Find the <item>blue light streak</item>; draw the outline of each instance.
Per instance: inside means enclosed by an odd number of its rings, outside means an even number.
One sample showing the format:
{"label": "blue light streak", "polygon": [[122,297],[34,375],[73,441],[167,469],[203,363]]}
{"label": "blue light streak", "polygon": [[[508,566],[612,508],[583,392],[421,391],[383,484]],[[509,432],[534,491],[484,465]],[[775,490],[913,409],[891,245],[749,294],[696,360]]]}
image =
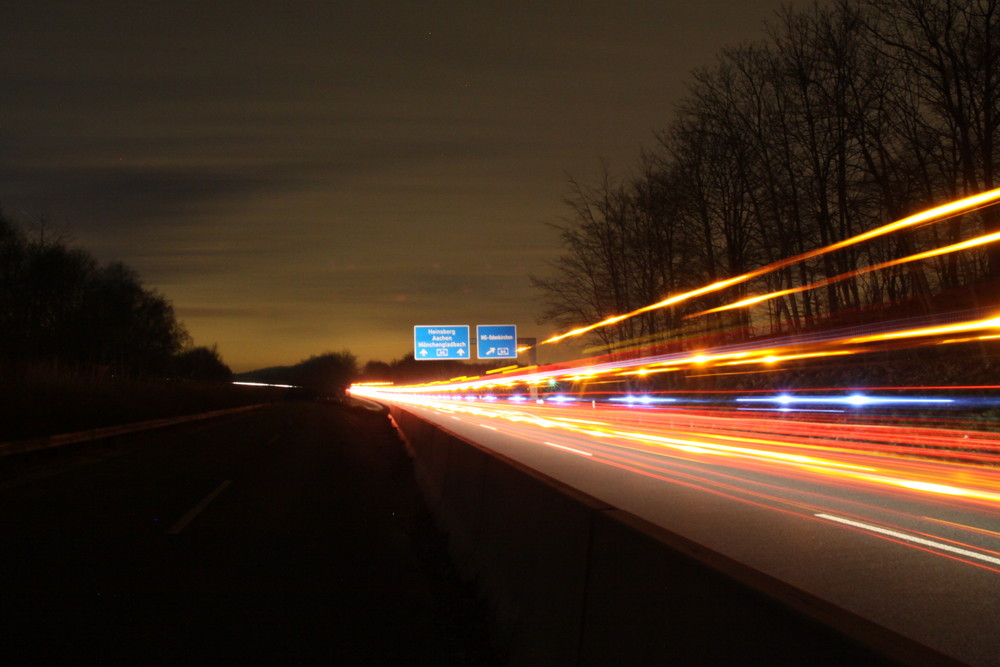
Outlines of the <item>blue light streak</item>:
{"label": "blue light streak", "polygon": [[787,394],[780,394],[775,396],[755,397],[745,397],[735,398],[736,402],[747,403],[773,403],[785,407],[797,405],[844,405],[856,408],[896,406],[941,405],[950,405],[956,403],[955,399],[949,398],[874,396],[857,393],[847,395],[819,396],[795,396]]}

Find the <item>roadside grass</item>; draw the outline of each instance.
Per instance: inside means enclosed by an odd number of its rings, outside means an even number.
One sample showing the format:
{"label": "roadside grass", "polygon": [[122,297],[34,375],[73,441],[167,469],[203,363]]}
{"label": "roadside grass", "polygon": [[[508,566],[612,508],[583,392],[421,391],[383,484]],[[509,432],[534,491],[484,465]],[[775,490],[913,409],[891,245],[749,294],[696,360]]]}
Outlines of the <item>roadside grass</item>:
{"label": "roadside grass", "polygon": [[255,404],[276,400],[281,395],[265,388],[237,386],[222,382],[202,382],[96,377],[64,370],[34,367],[0,375],[0,442],[53,435]]}

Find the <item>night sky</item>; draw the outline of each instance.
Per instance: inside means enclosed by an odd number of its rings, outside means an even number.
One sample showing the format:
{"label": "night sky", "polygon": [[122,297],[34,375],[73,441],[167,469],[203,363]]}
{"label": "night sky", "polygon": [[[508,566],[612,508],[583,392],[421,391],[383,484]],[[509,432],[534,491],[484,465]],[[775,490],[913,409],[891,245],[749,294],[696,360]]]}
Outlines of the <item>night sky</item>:
{"label": "night sky", "polygon": [[349,349],[361,359],[391,360],[412,351],[412,326],[421,324],[517,324],[520,336],[545,336],[557,331],[535,322],[541,307],[528,275],[543,275],[560,250],[557,235],[547,224],[566,214],[569,176],[593,184],[605,158],[615,173],[629,170],[657,131],[666,128],[694,68],[711,67],[722,47],[759,39],[781,0],[469,2],[218,2],[12,0],[0,7],[0,207],[22,224],[42,219],[103,261],[121,260],[138,270],[146,285],[166,295],[198,345],[215,345],[235,372],[295,362],[317,353]]}

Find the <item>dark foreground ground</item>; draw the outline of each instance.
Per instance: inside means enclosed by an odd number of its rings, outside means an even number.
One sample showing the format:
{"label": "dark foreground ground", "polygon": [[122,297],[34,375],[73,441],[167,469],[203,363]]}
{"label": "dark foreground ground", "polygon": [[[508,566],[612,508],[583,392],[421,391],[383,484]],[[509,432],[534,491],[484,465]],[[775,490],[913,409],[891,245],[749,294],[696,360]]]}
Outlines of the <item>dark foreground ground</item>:
{"label": "dark foreground ground", "polygon": [[5,664],[202,664],[489,665],[503,662],[488,643],[485,606],[457,579],[414,481],[412,465],[383,414],[360,408],[289,402],[242,414],[111,441],[0,459],[0,604]]}

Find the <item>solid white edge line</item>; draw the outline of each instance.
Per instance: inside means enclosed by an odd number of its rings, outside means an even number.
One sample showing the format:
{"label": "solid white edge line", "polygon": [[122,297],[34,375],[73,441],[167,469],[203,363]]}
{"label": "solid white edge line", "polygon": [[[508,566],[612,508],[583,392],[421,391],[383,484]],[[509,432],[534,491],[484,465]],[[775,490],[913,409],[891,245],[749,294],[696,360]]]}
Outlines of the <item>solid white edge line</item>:
{"label": "solid white edge line", "polygon": [[590,457],[594,455],[589,452],[584,451],[561,445],[546,441],[543,441],[543,444],[556,448],[560,449],[581,455]]}
{"label": "solid white edge line", "polygon": [[934,541],[872,525],[826,514],[815,514],[816,517],[825,519],[843,524],[886,535],[907,541],[981,560],[996,565],[1000,565],[1000,558],[994,557],[943,543]]}
{"label": "solid white edge line", "polygon": [[231,484],[232,480],[225,480],[198,504],[174,524],[171,528],[166,531],[167,534],[178,534],[202,511]]}

